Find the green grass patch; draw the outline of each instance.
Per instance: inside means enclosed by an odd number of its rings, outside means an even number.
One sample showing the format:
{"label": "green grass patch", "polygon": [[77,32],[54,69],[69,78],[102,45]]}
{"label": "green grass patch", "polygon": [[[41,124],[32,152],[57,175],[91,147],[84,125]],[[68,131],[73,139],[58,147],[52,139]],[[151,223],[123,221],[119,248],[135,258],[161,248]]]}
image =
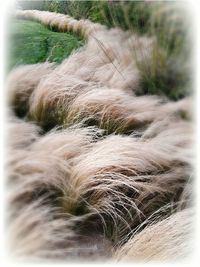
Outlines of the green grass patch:
{"label": "green grass patch", "polygon": [[39,23],[20,19],[14,19],[10,21],[10,26],[8,31],[9,37],[8,36],[9,41],[7,68],[8,71],[14,67],[21,64],[31,64],[48,61],[60,63],[63,59],[68,57],[72,52],[73,50],[77,49],[82,46],[84,42],[78,35],[70,33],[54,32]]}

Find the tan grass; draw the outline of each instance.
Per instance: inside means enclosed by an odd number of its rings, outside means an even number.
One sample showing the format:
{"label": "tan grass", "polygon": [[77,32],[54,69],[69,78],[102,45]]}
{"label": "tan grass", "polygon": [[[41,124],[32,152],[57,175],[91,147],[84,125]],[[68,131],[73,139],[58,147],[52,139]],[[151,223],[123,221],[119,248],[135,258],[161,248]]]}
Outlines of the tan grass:
{"label": "tan grass", "polygon": [[173,262],[178,260],[182,262],[188,256],[192,253],[192,237],[191,230],[193,227],[193,219],[192,219],[194,212],[192,209],[186,209],[176,213],[163,220],[160,221],[146,228],[132,238],[123,246],[116,252],[115,257],[117,261],[124,262],[132,262],[130,261],[147,263],[148,262]]}
{"label": "tan grass", "polygon": [[[49,123],[57,127],[42,135],[41,129],[32,122],[19,120],[13,117],[9,122],[7,127],[9,132],[7,169],[8,173],[8,195],[10,226],[10,235],[13,242],[13,250],[17,255],[35,258],[55,258],[62,259],[111,257],[115,247],[114,260],[165,260],[178,258],[188,254],[190,246],[186,238],[189,234],[193,214],[188,207],[190,203],[194,163],[192,99],[186,98],[177,102],[172,102],[157,96],[148,95],[137,97],[136,92],[141,88],[141,64],[147,69],[151,67],[153,52],[157,44],[155,39],[116,29],[108,29],[104,26],[85,20],[78,21],[68,16],[49,12],[31,11],[18,11],[17,16],[36,20],[61,31],[74,31],[81,32],[87,40],[85,45],[57,66],[48,63],[18,68],[10,75],[8,86],[10,105],[19,115],[26,114],[26,120],[31,119],[43,127]],[[165,211],[153,221],[154,225],[149,225],[149,218],[162,209]],[[165,206],[171,206],[172,210],[164,210]]]}
{"label": "tan grass", "polygon": [[55,68],[55,64],[46,62],[47,63],[41,63],[30,65],[23,65],[16,68],[10,73],[8,79],[7,77],[7,81],[6,88],[7,86],[8,103],[17,114],[17,115],[22,116],[26,115],[29,109],[29,100],[30,96],[38,84],[40,80],[46,76],[48,74]]}

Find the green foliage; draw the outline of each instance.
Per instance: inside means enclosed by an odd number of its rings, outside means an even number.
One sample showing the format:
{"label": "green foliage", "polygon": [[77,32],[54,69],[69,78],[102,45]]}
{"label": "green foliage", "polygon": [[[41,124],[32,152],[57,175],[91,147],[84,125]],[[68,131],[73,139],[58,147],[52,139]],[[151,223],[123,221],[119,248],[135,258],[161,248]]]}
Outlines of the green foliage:
{"label": "green foliage", "polygon": [[81,46],[84,42],[77,35],[69,33],[65,33],[53,32],[44,26],[39,23],[30,21],[15,19],[10,22],[9,39],[10,47],[9,45],[8,65],[7,67],[9,71],[13,67],[20,64],[32,64],[40,62],[44,62],[47,60],[51,62],[55,62],[60,63],[64,58],[68,57],[71,52]]}
{"label": "green foliage", "polygon": [[47,9],[50,1],[41,0],[37,1],[39,0],[34,1],[28,0],[18,0],[17,3],[21,8],[26,10],[30,9],[45,10]]}
{"label": "green foliage", "polygon": [[152,67],[148,69],[144,66],[139,66],[142,76],[142,89],[138,94],[158,94],[163,95],[175,100],[179,99],[192,93],[191,89],[192,85],[191,50],[191,46],[189,34],[189,17],[186,11],[187,6],[183,2],[180,6],[175,2],[164,2],[158,1],[154,2],[134,1],[99,1],[100,10],[104,20],[100,20],[109,27],[119,27],[125,30],[129,30],[157,38],[158,44],[157,50],[154,51]]}

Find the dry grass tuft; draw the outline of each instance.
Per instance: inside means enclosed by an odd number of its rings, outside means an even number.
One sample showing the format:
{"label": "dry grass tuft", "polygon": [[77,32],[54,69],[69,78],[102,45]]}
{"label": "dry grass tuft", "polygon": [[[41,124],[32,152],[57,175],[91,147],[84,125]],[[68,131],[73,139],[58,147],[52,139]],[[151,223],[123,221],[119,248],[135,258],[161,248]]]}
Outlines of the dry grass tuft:
{"label": "dry grass tuft", "polygon": [[192,239],[191,230],[193,227],[193,219],[194,211],[191,209],[185,209],[187,210],[180,211],[172,215],[165,219],[155,223],[140,232],[130,239],[126,244],[116,251],[115,257],[117,261],[128,262],[132,261],[139,262],[154,262],[158,261],[167,262],[172,262],[176,260],[183,261],[192,251]]}

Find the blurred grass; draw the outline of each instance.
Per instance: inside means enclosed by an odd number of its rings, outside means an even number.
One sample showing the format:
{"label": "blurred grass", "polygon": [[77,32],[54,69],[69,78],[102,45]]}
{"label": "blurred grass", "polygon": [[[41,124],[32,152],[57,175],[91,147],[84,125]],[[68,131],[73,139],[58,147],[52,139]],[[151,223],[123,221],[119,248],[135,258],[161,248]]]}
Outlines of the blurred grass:
{"label": "blurred grass", "polygon": [[79,36],[71,33],[62,33],[54,32],[48,29],[39,23],[20,19],[12,19],[10,22],[10,28],[8,32],[9,34],[8,38],[9,50],[7,65],[7,70],[9,71],[14,67],[21,64],[31,64],[48,61],[53,62],[61,63],[63,59],[69,56],[73,50],[78,48],[84,43]]}
{"label": "blurred grass", "polygon": [[[192,93],[192,78],[191,47],[189,31],[191,26],[188,24],[187,3],[183,2],[169,1],[83,1],[61,1],[57,0],[47,1],[24,1],[19,0],[18,3],[22,9],[33,9],[46,10],[70,15],[77,19],[83,18],[87,18],[94,22],[98,22],[106,25],[109,27],[119,27],[125,30],[128,30],[149,36],[154,36],[158,39],[158,44],[162,51],[154,51],[154,60],[150,70],[140,65],[140,70],[142,74],[142,88],[139,94],[155,94],[164,95],[171,99],[176,100]],[[61,36],[69,35],[65,33],[56,33],[52,32],[49,36],[49,39],[36,49],[48,50],[48,46],[53,47],[50,38],[54,44],[54,39],[57,34]],[[61,44],[55,50],[55,61],[60,62],[62,57],[67,57],[69,53],[64,54],[65,46]],[[24,46],[30,42],[24,37]],[[29,30],[25,28],[25,32],[29,35]],[[15,54],[20,56],[20,52]]]}

